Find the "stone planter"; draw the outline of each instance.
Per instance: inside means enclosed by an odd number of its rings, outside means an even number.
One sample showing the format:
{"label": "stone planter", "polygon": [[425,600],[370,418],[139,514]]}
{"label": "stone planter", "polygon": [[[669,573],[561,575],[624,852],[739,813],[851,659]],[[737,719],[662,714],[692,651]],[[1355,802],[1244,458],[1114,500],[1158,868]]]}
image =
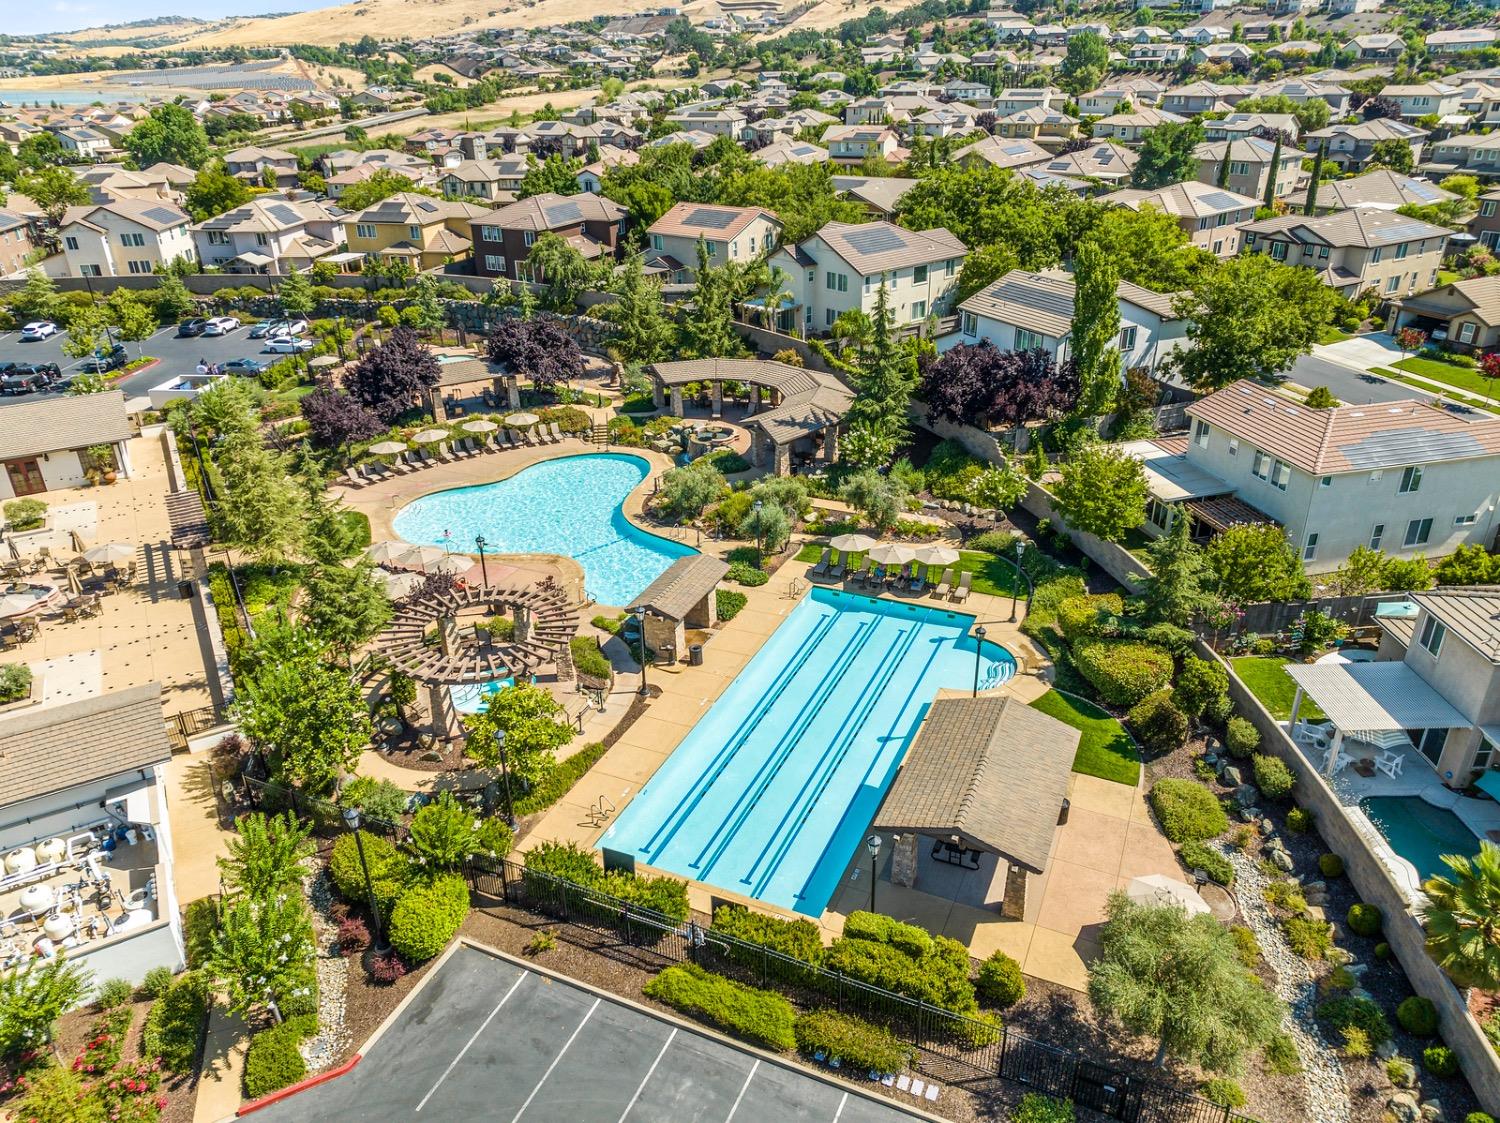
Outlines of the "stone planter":
{"label": "stone planter", "polygon": [[32,679],[29,694],[8,703],[0,704],[0,715],[22,709],[40,703],[43,697],[43,676],[34,674]]}

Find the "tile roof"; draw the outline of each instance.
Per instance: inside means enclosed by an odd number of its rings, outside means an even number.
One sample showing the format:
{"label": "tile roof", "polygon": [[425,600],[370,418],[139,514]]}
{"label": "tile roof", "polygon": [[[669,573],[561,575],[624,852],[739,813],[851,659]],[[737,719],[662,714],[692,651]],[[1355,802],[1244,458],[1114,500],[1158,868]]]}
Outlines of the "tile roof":
{"label": "tile roof", "polygon": [[1500,587],[1489,586],[1454,590],[1438,590],[1411,594],[1410,599],[1434,616],[1493,663],[1500,664]]}
{"label": "tile roof", "polygon": [[1124,179],[1139,160],[1138,153],[1113,142],[1104,142],[1069,153],[1059,155],[1043,166],[1048,171],[1057,175],[1112,180]]}
{"label": "tile roof", "polygon": [[883,221],[862,224],[828,222],[816,234],[830,249],[863,276],[964,256],[968,250],[957,237],[944,228],[921,231],[908,230]]}
{"label": "tile roof", "polygon": [[1433,238],[1448,238],[1453,232],[1447,228],[1386,210],[1355,208],[1318,216],[1289,214],[1248,224],[1242,229],[1258,236],[1281,234],[1300,244],[1371,248]]}
{"label": "tile roof", "polygon": [[[977,315],[1025,328],[1060,340],[1071,331],[1076,289],[1073,279],[1065,274],[1012,270],[961,303],[959,308]],[[1166,319],[1175,319],[1173,295],[1156,293],[1122,280],[1117,287],[1118,298]]]}
{"label": "tile roof", "polygon": [[4,416],[5,424],[0,426],[0,459],[12,459],[127,440],[131,435],[123,390],[113,389],[94,394],[67,395],[26,400],[7,407]]}
{"label": "tile roof", "polygon": [[1426,311],[1442,316],[1454,314],[1451,307],[1444,307],[1440,301],[1427,299],[1453,295],[1466,303],[1476,318],[1489,327],[1500,323],[1500,276],[1486,276],[1458,280],[1432,290],[1409,297],[1400,303],[1403,308]]}
{"label": "tile roof", "polygon": [[706,554],[692,554],[677,559],[636,598],[626,610],[633,613],[642,607],[669,619],[683,620],[705,596],[711,595],[730,568],[722,559]]}
{"label": "tile roof", "polygon": [[483,216],[484,223],[511,229],[541,231],[552,230],[585,222],[614,222],[622,220],[626,215],[625,209],[613,201],[592,193],[586,192],[568,196],[546,193],[530,197],[489,212]]}
{"label": "tile roof", "polygon": [[171,756],[171,746],[166,736],[159,683],[151,683],[38,710],[28,710],[0,719],[0,806],[7,807],[82,784],[165,763]]}
{"label": "tile roof", "polygon": [[1311,474],[1334,474],[1500,455],[1500,418],[1477,414],[1471,419],[1425,402],[1412,400],[1312,409],[1243,379],[1188,406],[1187,413],[1239,437]]}
{"label": "tile roof", "polygon": [[1100,201],[1126,206],[1138,210],[1146,204],[1169,214],[1180,217],[1208,217],[1234,210],[1250,209],[1252,213],[1259,205],[1259,200],[1213,185],[1196,180],[1188,180],[1156,189],[1125,189],[1105,195]]}
{"label": "tile roof", "polygon": [[777,215],[769,210],[757,207],[741,207],[682,202],[676,204],[648,228],[647,233],[667,236],[729,240],[735,238],[758,219],[765,219],[780,224]]}
{"label": "tile roof", "polygon": [[1386,139],[1400,139],[1411,141],[1427,137],[1429,131],[1393,118],[1377,118],[1350,124],[1332,124],[1322,129],[1307,133],[1304,139],[1310,141],[1346,136],[1359,140],[1374,142]]}
{"label": "tile roof", "polygon": [[971,156],[979,158],[996,167],[1011,168],[1044,163],[1053,158],[1052,154],[1030,140],[1022,138],[1010,139],[988,136],[954,152],[951,159],[957,163]]}
{"label": "tile roof", "polygon": [[[1358,207],[1393,210],[1405,204],[1424,206],[1456,199],[1458,195],[1447,191],[1424,179],[1405,176],[1386,168],[1379,168],[1348,179],[1334,179],[1321,182],[1316,202],[1317,208],[1350,209]],[[1287,195],[1287,204],[1294,210],[1306,202],[1306,189]]]}

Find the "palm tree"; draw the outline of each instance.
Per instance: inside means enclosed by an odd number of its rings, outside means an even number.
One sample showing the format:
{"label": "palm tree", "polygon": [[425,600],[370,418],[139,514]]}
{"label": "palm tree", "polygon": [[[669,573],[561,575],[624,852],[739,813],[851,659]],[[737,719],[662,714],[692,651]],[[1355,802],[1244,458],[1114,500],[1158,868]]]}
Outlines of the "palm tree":
{"label": "palm tree", "polygon": [[868,345],[873,337],[873,324],[867,313],[857,309],[851,309],[839,314],[830,329],[830,334],[839,344],[841,353],[851,346],[860,352]]}
{"label": "palm tree", "polygon": [[1450,975],[1456,984],[1486,990],[1500,989],[1500,848],[1485,840],[1474,859],[1456,855],[1442,855],[1452,875],[1432,877],[1422,885],[1429,903],[1421,910],[1427,933],[1427,953]]}
{"label": "palm tree", "polygon": [[761,309],[763,326],[768,330],[774,331],[778,329],[777,319],[784,301],[794,297],[791,287],[791,279],[789,274],[779,266],[772,266],[766,282],[765,291],[762,295],[763,305]]}

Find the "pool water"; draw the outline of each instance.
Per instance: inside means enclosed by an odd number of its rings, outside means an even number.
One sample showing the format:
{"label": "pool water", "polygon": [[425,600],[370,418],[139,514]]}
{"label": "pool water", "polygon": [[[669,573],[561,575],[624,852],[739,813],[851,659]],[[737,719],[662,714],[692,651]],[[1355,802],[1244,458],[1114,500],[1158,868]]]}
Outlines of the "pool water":
{"label": "pool water", "polygon": [[1441,858],[1442,854],[1475,855],[1479,849],[1479,840],[1457,815],[1446,809],[1435,807],[1418,797],[1368,797],[1360,801],[1360,807],[1397,854],[1413,864],[1422,880],[1451,872]]}
{"label": "pool water", "polygon": [[600,604],[625,607],[678,557],[696,553],[691,547],[648,533],[631,523],[620,508],[623,501],[647,476],[650,464],[640,457],[613,453],[594,453],[543,461],[499,482],[447,490],[418,498],[398,512],[393,521],[393,532],[406,542],[472,551],[476,534],[485,536],[487,552],[560,554],[577,560],[583,568],[586,594]]}
{"label": "pool water", "polygon": [[[877,600],[817,586],[788,616],[603,836],[600,846],[633,855],[638,862],[815,917],[822,913],[889,785],[938,688],[970,689],[974,681],[977,639],[968,634],[974,617],[927,606]],[[1005,649],[989,642],[979,654],[980,688],[998,686],[1015,672],[1015,661]]]}
{"label": "pool water", "polygon": [[503,689],[515,685],[513,676],[483,683],[450,685],[448,689],[455,709],[459,714],[466,715],[478,713],[485,709],[491,697]]}

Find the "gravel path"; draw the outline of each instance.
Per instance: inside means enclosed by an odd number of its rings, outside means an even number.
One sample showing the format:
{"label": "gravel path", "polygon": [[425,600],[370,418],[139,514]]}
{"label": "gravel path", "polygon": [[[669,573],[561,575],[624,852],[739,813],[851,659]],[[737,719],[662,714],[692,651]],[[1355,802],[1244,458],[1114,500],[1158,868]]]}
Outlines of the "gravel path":
{"label": "gravel path", "polygon": [[317,950],[315,966],[319,989],[318,1032],[299,1045],[310,1074],[328,1068],[344,1051],[350,1039],[345,1019],[348,964],[339,951],[337,943],[337,925],[330,912],[336,898],[327,869],[313,862],[316,873],[304,881],[306,894],[311,903],[315,943]]}

